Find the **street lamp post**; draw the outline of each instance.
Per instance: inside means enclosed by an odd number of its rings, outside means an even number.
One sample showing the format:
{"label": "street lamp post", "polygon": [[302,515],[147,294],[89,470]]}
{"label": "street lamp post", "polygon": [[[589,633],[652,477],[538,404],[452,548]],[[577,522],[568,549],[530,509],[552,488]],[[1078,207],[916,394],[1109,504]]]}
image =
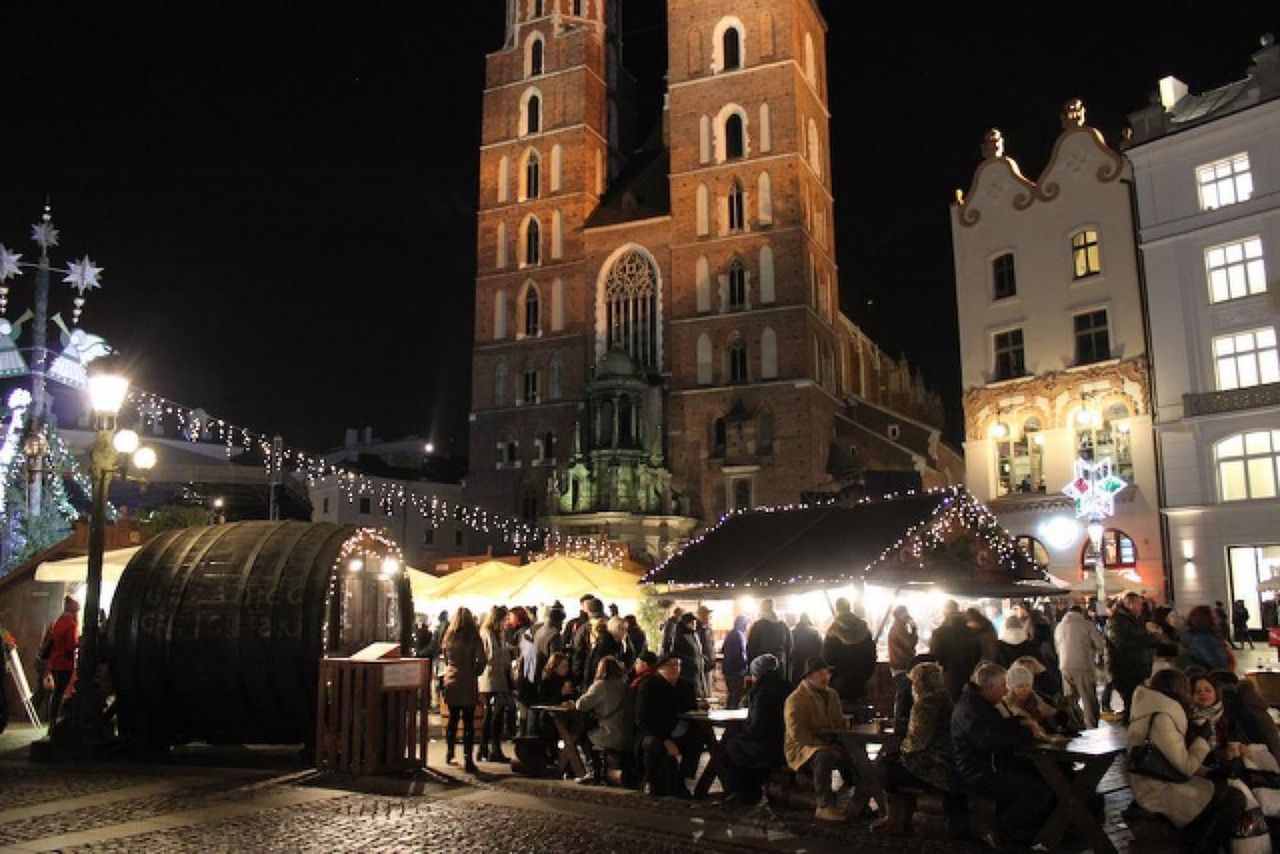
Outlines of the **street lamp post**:
{"label": "street lamp post", "polygon": [[98,373],[89,378],[88,387],[96,436],[90,448],[91,502],[84,616],[78,663],[79,677],[75,693],[68,703],[68,714],[61,723],[56,722],[51,735],[55,744],[81,752],[106,739],[107,735],[102,716],[104,700],[97,677],[100,663],[100,628],[99,619],[105,540],[107,498],[111,479],[117,475],[127,477],[129,465],[144,471],[153,468],[157,458],[153,449],[139,446],[139,436],[132,430],[117,430],[117,417],[127,395],[129,383],[125,377],[108,373]]}

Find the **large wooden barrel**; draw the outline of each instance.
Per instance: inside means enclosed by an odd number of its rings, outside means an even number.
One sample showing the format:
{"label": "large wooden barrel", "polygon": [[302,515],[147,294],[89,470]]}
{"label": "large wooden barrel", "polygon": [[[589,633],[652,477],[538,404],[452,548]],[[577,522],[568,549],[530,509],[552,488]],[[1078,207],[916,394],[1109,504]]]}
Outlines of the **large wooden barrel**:
{"label": "large wooden barrel", "polygon": [[[303,743],[313,741],[319,660],[328,649],[336,649],[335,632],[342,632],[345,569],[355,540],[361,540],[359,553],[372,558],[360,529],[328,523],[253,521],[169,531],[148,542],[130,561],[115,592],[107,632],[107,655],[118,700],[121,730],[153,745],[198,739],[212,743]],[[390,584],[399,602],[400,637],[367,639],[398,640],[406,637],[404,614],[412,609],[407,580],[401,572]]]}

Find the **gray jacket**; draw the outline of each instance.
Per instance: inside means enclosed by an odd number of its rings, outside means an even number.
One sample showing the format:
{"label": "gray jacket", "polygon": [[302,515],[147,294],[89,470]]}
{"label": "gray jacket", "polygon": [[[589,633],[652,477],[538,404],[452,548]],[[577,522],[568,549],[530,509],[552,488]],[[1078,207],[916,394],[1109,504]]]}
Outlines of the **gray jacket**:
{"label": "gray jacket", "polygon": [[500,632],[490,630],[481,632],[481,638],[483,642],[486,665],[479,678],[479,691],[483,693],[509,693],[511,689],[511,666],[513,658],[512,650],[505,642]]}
{"label": "gray jacket", "polygon": [[632,750],[632,705],[626,680],[622,677],[596,681],[578,701],[578,710],[592,714],[596,719],[597,725],[588,732],[588,737],[593,744],[608,750],[627,751]]}

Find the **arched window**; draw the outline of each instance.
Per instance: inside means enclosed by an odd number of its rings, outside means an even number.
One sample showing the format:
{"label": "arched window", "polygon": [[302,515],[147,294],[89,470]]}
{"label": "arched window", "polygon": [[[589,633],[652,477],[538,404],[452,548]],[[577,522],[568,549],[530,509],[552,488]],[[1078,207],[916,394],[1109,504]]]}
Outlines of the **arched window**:
{"label": "arched window", "polygon": [[712,154],[712,124],[710,116],[704,115],[700,117],[699,128],[699,151],[700,163],[704,164],[710,162]]}
{"label": "arched window", "polygon": [[775,301],[774,268],[774,254],[772,248],[766,245],[761,247],[759,255],[759,298],[761,304],[770,304]]}
{"label": "arched window", "polygon": [[526,405],[534,405],[540,403],[540,375],[535,365],[531,364],[526,366],[523,377],[523,403]]}
{"label": "arched window", "polygon": [[526,286],[524,301],[524,335],[533,337],[539,335],[541,331],[540,322],[540,302],[538,289],[532,282]]}
{"label": "arched window", "polygon": [[1047,570],[1050,563],[1050,556],[1045,546],[1037,539],[1028,535],[1020,535],[1015,538],[1016,543],[1040,570]]}
{"label": "arched window", "polygon": [[563,218],[560,210],[556,209],[552,215],[551,256],[554,260],[562,257],[563,253]]}
{"label": "arched window", "polygon": [[756,432],[756,454],[772,454],[774,434],[772,413],[766,409],[761,411],[757,417]]}
{"label": "arched window", "polygon": [[1109,528],[1103,531],[1100,546],[1100,552],[1095,550],[1091,541],[1086,538],[1081,551],[1081,565],[1086,568],[1096,568],[1100,555],[1103,566],[1108,570],[1119,569],[1131,569],[1137,566],[1138,558],[1135,543],[1127,534],[1117,529]]}
{"label": "arched window", "polygon": [[776,334],[772,328],[766,326],[761,335],[761,379],[775,379],[778,374],[777,339]]}
{"label": "arched window", "polygon": [[696,231],[698,236],[705,236],[710,232],[709,223],[709,192],[706,184],[700,184],[697,189],[696,194]]}
{"label": "arched window", "polygon": [[804,51],[805,75],[810,84],[817,87],[816,53],[813,39],[811,33],[806,32],[804,39]]}
{"label": "arched window", "polygon": [[759,138],[759,147],[762,152],[768,152],[772,150],[771,129],[771,112],[768,102],[761,104],[759,112],[760,120],[758,132]]}
{"label": "arched window", "polygon": [[722,39],[722,53],[723,61],[722,66],[723,70],[734,70],[742,67],[742,54],[741,33],[734,27],[730,27],[725,30]]}
{"label": "arched window", "polygon": [[1220,500],[1224,502],[1251,499],[1275,498],[1278,494],[1277,487],[1280,482],[1280,430],[1263,430],[1237,434],[1226,438],[1215,444],[1214,452],[1217,469]]}
{"label": "arched window", "polygon": [[728,274],[729,290],[729,305],[731,309],[744,309],[747,305],[747,270],[740,260],[735,258],[730,265]]}
{"label": "arched window", "polygon": [[535,266],[541,264],[541,242],[540,225],[537,219],[532,216],[525,221],[523,247],[524,254],[522,266]]}
{"label": "arched window", "polygon": [[497,186],[497,200],[500,204],[508,202],[510,175],[510,159],[506,156],[501,157],[498,165]]}
{"label": "arched window", "polygon": [[533,0],[533,18],[541,17],[545,14],[544,7],[545,0]]}
{"label": "arched window", "polygon": [[699,336],[697,343],[696,355],[697,363],[697,382],[701,385],[710,385],[713,381],[713,349],[711,341],[708,335],[704,333]]}
{"label": "arched window", "polygon": [[495,366],[494,371],[494,387],[493,391],[494,399],[494,405],[498,407],[502,407],[506,405],[507,401],[508,367],[505,357],[500,357]]}
{"label": "arched window", "polygon": [[727,443],[727,432],[725,420],[722,418],[716,418],[712,425],[712,456],[721,457],[725,454]]}
{"label": "arched window", "polygon": [[545,69],[545,45],[541,33],[535,33],[528,39],[527,76],[539,76],[543,74]]}
{"label": "arched window", "polygon": [[742,186],[735,180],[730,187],[727,199],[728,210],[727,215],[728,228],[732,231],[742,231],[745,227],[745,204]]}
{"label": "arched window", "polygon": [[506,267],[508,262],[508,246],[507,227],[505,222],[499,222],[496,229],[495,238],[496,243],[495,250],[495,265],[498,269],[502,269]]}
{"label": "arched window", "polygon": [[622,349],[639,365],[653,369],[658,369],[658,275],[651,260],[639,251],[632,249],[623,252],[613,264],[604,282],[605,319],[609,346]]}
{"label": "arched window", "polygon": [[727,159],[739,159],[745,156],[745,132],[742,117],[736,113],[732,113],[725,119],[725,134],[726,146],[725,155]]}
{"label": "arched window", "polygon": [[520,124],[520,136],[540,133],[542,129],[542,101],[541,94],[535,88],[526,91],[522,97]]}
{"label": "arched window", "polygon": [[562,159],[562,148],[560,144],[555,144],[552,149],[551,154],[550,179],[550,191],[554,193],[560,191],[561,187]]}
{"label": "arched window", "polygon": [[761,225],[767,225],[772,224],[773,217],[772,200],[771,179],[768,172],[761,172],[758,178],[758,219]]}
{"label": "arched window", "polygon": [[729,381],[733,383],[739,383],[748,381],[748,352],[745,340],[736,337],[730,344],[727,352]]}
{"label": "arched window", "polygon": [[526,153],[521,200],[538,198],[540,194],[540,158],[536,150],[531,150]]}
{"label": "arched window", "polygon": [[561,331],[564,327],[564,284],[562,278],[557,278],[553,281],[552,288],[552,316],[551,321],[552,331]]}
{"label": "arched window", "polygon": [[709,264],[706,256],[700,256],[696,262],[695,277],[696,311],[701,312],[711,311],[711,294]]}

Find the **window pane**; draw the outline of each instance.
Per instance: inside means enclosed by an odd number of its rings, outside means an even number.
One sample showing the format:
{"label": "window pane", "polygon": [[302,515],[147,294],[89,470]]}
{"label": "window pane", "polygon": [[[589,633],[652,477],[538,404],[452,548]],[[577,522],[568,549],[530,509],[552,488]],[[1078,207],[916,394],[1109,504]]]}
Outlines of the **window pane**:
{"label": "window pane", "polygon": [[1257,454],[1264,454],[1268,453],[1272,450],[1271,437],[1270,433],[1264,431],[1262,432],[1252,432],[1245,435],[1245,453],[1251,456]]}
{"label": "window pane", "polygon": [[1208,263],[1211,268],[1217,268],[1223,266],[1225,262],[1225,254],[1222,248],[1215,248],[1209,250],[1207,254]]}
{"label": "window pane", "polygon": [[1099,248],[1096,244],[1088,248],[1088,257],[1089,269],[1095,272],[1100,270],[1100,259]]}
{"label": "window pane", "polygon": [[1244,267],[1239,265],[1228,268],[1229,286],[1229,291],[1231,298],[1239,298],[1245,296],[1247,293]]}
{"label": "window pane", "polygon": [[1277,337],[1275,328],[1263,328],[1255,332],[1256,339],[1258,348],[1276,347]]}
{"label": "window pane", "polygon": [[1221,495],[1223,501],[1241,500],[1248,497],[1245,479],[1244,464],[1242,460],[1219,463],[1219,472]]}
{"label": "window pane", "polygon": [[1273,456],[1256,459],[1248,459],[1249,496],[1253,498],[1271,498],[1276,496],[1275,463]]}
{"label": "window pane", "polygon": [[1219,459],[1231,457],[1238,457],[1243,455],[1243,435],[1236,435],[1223,440],[1217,445],[1216,454]]}
{"label": "window pane", "polygon": [[1218,361],[1218,390],[1224,391],[1236,389],[1239,385],[1234,358],[1226,358]]}
{"label": "window pane", "polygon": [[1240,243],[1235,243],[1225,246],[1225,254],[1226,262],[1230,264],[1240,262],[1244,257],[1244,246]]}
{"label": "window pane", "polygon": [[1233,354],[1235,351],[1234,339],[1230,336],[1225,336],[1214,339],[1214,351],[1215,355],[1220,356]]}
{"label": "window pane", "polygon": [[1245,258],[1262,258],[1262,250],[1260,238],[1255,237],[1244,241]]}
{"label": "window pane", "polygon": [[1259,260],[1251,261],[1247,263],[1247,276],[1249,283],[1250,293],[1260,293],[1266,291],[1266,283],[1264,263],[1260,258]]}
{"label": "window pane", "polygon": [[1280,357],[1275,349],[1259,353],[1258,361],[1259,365],[1259,381],[1263,384],[1280,382]]}
{"label": "window pane", "polygon": [[1239,375],[1238,382],[1240,387],[1251,387],[1258,384],[1258,374],[1256,360],[1252,355],[1244,357],[1237,358],[1236,367]]}
{"label": "window pane", "polygon": [[1251,198],[1253,187],[1252,179],[1250,173],[1246,173],[1236,178],[1236,191],[1240,200],[1244,201]]}

